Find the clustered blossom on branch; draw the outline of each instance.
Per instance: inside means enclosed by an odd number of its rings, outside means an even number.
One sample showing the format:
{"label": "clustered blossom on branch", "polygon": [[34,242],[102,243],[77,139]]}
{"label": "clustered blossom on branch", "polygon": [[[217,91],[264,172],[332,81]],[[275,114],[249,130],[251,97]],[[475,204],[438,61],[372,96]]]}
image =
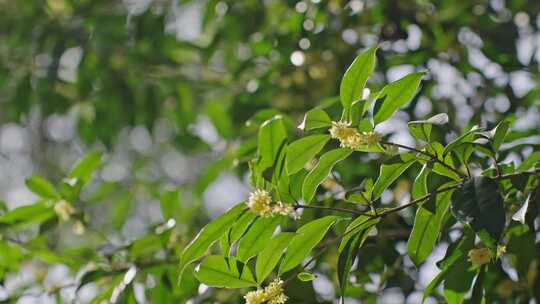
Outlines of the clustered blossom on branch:
{"label": "clustered blossom on branch", "polygon": [[297,216],[292,206],[284,203],[280,201],[273,202],[271,195],[265,190],[257,189],[250,194],[247,204],[250,210],[254,213],[264,218],[273,216],[278,215],[290,216],[296,218]]}
{"label": "clustered blossom on branch", "polygon": [[473,249],[468,252],[469,261],[474,265],[476,266],[480,266],[486,264],[490,262],[492,257],[489,249],[487,248],[481,248],[477,249]]}
{"label": "clustered blossom on branch", "polygon": [[332,138],[339,140],[341,147],[349,148],[354,150],[358,150],[364,146],[372,146],[378,144],[381,140],[381,135],[376,132],[359,132],[356,128],[351,128],[349,123],[341,121],[337,122],[334,121],[329,131]]}
{"label": "clustered blossom on branch", "polygon": [[250,292],[245,295],[244,298],[246,300],[246,304],[283,304],[287,302],[288,298],[283,291],[283,281],[278,278],[273,281],[265,288]]}

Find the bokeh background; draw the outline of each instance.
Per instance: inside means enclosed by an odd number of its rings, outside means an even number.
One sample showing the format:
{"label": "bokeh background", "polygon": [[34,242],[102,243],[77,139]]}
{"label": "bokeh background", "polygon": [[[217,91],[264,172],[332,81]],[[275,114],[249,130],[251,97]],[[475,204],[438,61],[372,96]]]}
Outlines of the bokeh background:
{"label": "bokeh background", "polygon": [[[174,217],[174,244],[180,248],[210,219],[247,197],[250,190],[246,165],[255,148],[257,127],[264,119],[279,113],[289,115],[292,124],[298,124],[307,110],[338,95],[339,82],[345,69],[362,49],[380,43],[376,72],[367,85],[374,90],[413,71],[429,70],[417,97],[393,118],[377,128],[396,142],[414,145],[405,123],[443,112],[450,116],[450,128],[456,133],[474,124],[492,127],[505,116],[515,121],[511,130],[521,138],[507,145],[530,144],[519,153],[505,154],[505,162],[519,162],[540,146],[540,73],[540,2],[523,0],[460,1],[450,0],[360,0],[244,1],[98,0],[50,0],[20,1],[0,0],[0,188],[1,212],[34,202],[37,197],[25,187],[25,179],[34,173],[59,183],[76,161],[88,151],[102,151],[106,161],[75,206],[86,215],[86,234],[76,234],[72,225],[62,224],[44,234],[36,229],[15,234],[20,241],[43,237],[43,251],[60,252],[67,248],[100,248],[96,254],[109,254],[113,262],[128,260],[118,248],[148,237],[150,231]],[[36,257],[21,264],[1,268],[0,301],[17,295],[19,303],[54,303],[60,298],[86,304],[102,291],[96,284],[88,284],[75,293],[73,285],[51,293],[50,288],[73,281],[86,261],[75,258],[69,263]],[[381,277],[370,277],[373,287],[367,293],[377,294],[380,303],[418,303],[423,288],[437,271],[434,264],[445,251],[439,247],[423,268],[402,270],[409,276],[394,285],[380,286]],[[237,303],[230,295],[204,289],[192,281],[181,294],[154,288],[162,273],[138,281],[133,289],[137,300],[142,303],[167,303],[170,299],[197,304],[211,299],[225,303]],[[314,283],[314,296],[321,302],[331,302],[337,296],[330,279],[322,274]],[[358,164],[358,175],[377,175],[375,163]],[[159,247],[144,254],[174,256],[174,245],[166,253]],[[173,200],[173,209],[165,216],[161,207],[165,200]],[[395,193],[386,193],[382,200],[406,199]],[[397,241],[394,251],[404,254],[405,241]]]}

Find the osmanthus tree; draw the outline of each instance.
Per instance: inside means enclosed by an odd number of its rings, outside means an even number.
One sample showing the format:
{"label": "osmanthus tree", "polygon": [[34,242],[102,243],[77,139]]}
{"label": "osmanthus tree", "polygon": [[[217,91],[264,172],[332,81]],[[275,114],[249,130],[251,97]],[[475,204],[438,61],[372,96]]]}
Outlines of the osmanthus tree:
{"label": "osmanthus tree", "polygon": [[[205,226],[183,250],[180,259],[180,284],[188,271],[206,286],[242,290],[246,304],[311,303],[318,301],[307,286],[321,273],[336,280],[342,302],[352,299],[374,302],[378,290],[397,285],[406,292],[414,291],[414,283],[401,267],[421,266],[439,243],[448,244],[444,258],[436,263],[440,271],[423,290],[423,300],[430,296],[449,303],[490,303],[507,301],[527,303],[531,298],[540,298],[539,269],[536,240],[540,197],[538,151],[519,164],[501,162],[501,156],[524,147],[519,144],[499,152],[502,143],[518,135],[509,132],[513,121],[505,120],[494,126],[469,126],[458,136],[448,141],[445,126],[449,118],[444,112],[428,119],[408,122],[409,132],[416,140],[416,146],[408,146],[390,141],[376,131],[378,125],[386,121],[413,98],[427,73],[423,71],[410,74],[377,90],[368,90],[366,83],[375,66],[377,47],[372,47],[359,55],[345,72],[340,85],[339,99],[326,102],[307,112],[297,132],[288,118],[281,115],[261,115],[256,156],[250,163],[251,182],[254,189],[247,202],[241,202]],[[379,161],[379,176],[363,175],[363,162]],[[395,238],[406,239],[406,259],[394,249],[380,250],[391,247]],[[373,273],[379,274],[379,289],[370,293],[364,288]],[[394,184],[393,193],[401,192],[401,198],[392,203],[385,197]]]}

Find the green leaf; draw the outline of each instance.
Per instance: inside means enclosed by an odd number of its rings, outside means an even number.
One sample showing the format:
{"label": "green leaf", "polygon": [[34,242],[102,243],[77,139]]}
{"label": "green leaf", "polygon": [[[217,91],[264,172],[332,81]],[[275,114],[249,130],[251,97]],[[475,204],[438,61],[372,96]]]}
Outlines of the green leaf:
{"label": "green leaf", "polygon": [[502,199],[497,182],[489,178],[480,176],[472,179],[466,182],[463,187],[455,191],[452,200],[451,209],[453,214],[460,222],[470,225],[484,243],[487,246],[494,251],[503,231],[505,224],[505,212]]}
{"label": "green leaf", "polygon": [[330,151],[321,156],[320,160],[315,166],[308,174],[305,179],[302,186],[302,195],[305,203],[308,204],[310,203],[314,196],[317,188],[328,176],[335,165],[340,161],[344,159],[349,156],[352,152],[352,150],[345,148],[339,148]]}
{"label": "green leaf", "polygon": [[339,216],[327,216],[322,218],[312,221],[304,225],[297,230],[297,234],[293,239],[290,244],[283,262],[280,267],[280,273],[283,273],[295,267],[303,261],[303,260],[322,239],[332,224],[333,224],[338,220]]}
{"label": "green leaf", "polygon": [[428,164],[424,164],[421,170],[415,179],[412,189],[411,193],[412,195],[412,199],[417,199],[427,194],[428,193],[427,184],[427,177],[428,177],[431,170]]}
{"label": "green leaf", "polygon": [[300,272],[297,276],[298,279],[303,282],[309,282],[314,280],[318,277],[314,274],[309,272]]}
{"label": "green leaf", "polygon": [[[449,166],[453,168],[455,167],[453,159],[451,154],[443,155],[444,146],[438,142],[432,142],[427,148],[428,152],[436,156],[439,161],[443,162]],[[432,171],[440,175],[448,177],[456,181],[460,181],[462,180],[461,176],[452,170],[445,166],[444,166],[438,162],[433,162],[432,165],[433,166]]]}
{"label": "green leaf", "polygon": [[94,171],[99,168],[102,162],[102,154],[97,152],[91,153],[86,154],[83,158],[78,161],[71,171],[68,176],[70,178],[75,178],[80,185],[83,186],[89,182],[91,178]]}
{"label": "green leaf", "polygon": [[498,124],[496,128],[492,131],[492,146],[495,151],[499,151],[498,150],[500,146],[503,142],[509,129],[510,125],[511,124],[507,121],[502,121],[502,122]]}
{"label": "green leaf", "polygon": [[387,85],[378,93],[378,98],[384,98],[380,107],[374,117],[374,123],[376,125],[388,119],[401,107],[408,103],[416,93],[422,78],[427,72],[418,72],[410,74]]}
{"label": "green leaf", "polygon": [[464,257],[462,257],[453,264],[446,273],[445,277],[444,286],[444,295],[446,299],[448,304],[462,304],[465,296],[469,291],[476,273],[476,272],[471,269],[469,261]]}
{"label": "green leaf", "polygon": [[200,282],[212,287],[227,288],[245,288],[257,285],[249,268],[244,264],[232,257],[228,257],[216,255],[211,255],[204,259],[202,263],[198,267],[195,272],[195,276]]}
{"label": "green leaf", "polygon": [[261,172],[273,166],[275,162],[287,136],[285,128],[281,116],[278,116],[266,121],[260,126],[258,137],[258,152],[259,158],[258,167]]}
{"label": "green leaf", "polygon": [[437,263],[441,271],[428,285],[424,290],[422,301],[423,302],[432,292],[446,277],[449,271],[454,267],[460,267],[463,265],[462,262],[467,262],[468,256],[468,252],[474,247],[474,243],[475,237],[470,229],[465,229],[464,233],[458,242],[451,244],[448,248],[445,256],[442,260]]}
{"label": "green leaf", "polygon": [[305,164],[312,160],[318,152],[319,153],[326,144],[330,138],[330,135],[320,134],[318,135],[313,135],[302,138],[293,142],[288,146],[287,153],[286,163],[287,169],[289,175],[293,174],[299,171],[304,168]]}
{"label": "green leaf", "polygon": [[53,185],[48,181],[42,177],[34,175],[26,179],[26,186],[34,193],[42,198],[51,199],[56,199],[54,200],[60,199],[60,196]]}
{"label": "green leaf", "polygon": [[186,266],[203,256],[210,246],[224,234],[235,222],[242,213],[246,211],[247,207],[245,203],[240,203],[235,206],[222,215],[215,219],[200,230],[196,237],[191,241],[183,251],[180,259],[179,268],[179,281],[181,281],[182,274]]}
{"label": "green leaf", "polygon": [[346,71],[342,79],[340,86],[340,98],[345,112],[348,113],[349,110],[353,102],[361,98],[362,91],[368,78],[371,74],[375,67],[376,53],[378,46],[374,46],[359,54]]}
{"label": "green leaf", "polygon": [[348,284],[350,271],[355,259],[358,254],[360,248],[368,236],[370,231],[380,220],[380,218],[371,218],[364,216],[360,216],[350,224],[346,231],[346,237],[344,237],[340,246],[340,252],[338,260],[338,265],[337,269],[338,273],[338,280],[342,297],[342,301],[344,301],[345,292]]}
{"label": "green leaf", "polygon": [[408,125],[409,129],[414,137],[423,141],[430,142],[431,131],[432,129],[432,125],[443,125],[449,122],[448,115],[444,113],[440,113],[426,120],[414,121],[409,122]]}
{"label": "green leaf", "polygon": [[351,124],[352,126],[356,126],[361,122],[364,115],[368,109],[371,103],[367,100],[358,100],[354,102],[353,102],[351,106],[349,116],[347,119]]}
{"label": "green leaf", "polygon": [[244,236],[239,241],[236,258],[239,260],[246,263],[251,258],[257,255],[262,250],[265,248],[282,219],[279,215],[274,217],[264,218],[257,219]]}
{"label": "green leaf", "polygon": [[166,191],[162,196],[160,202],[162,214],[164,219],[174,218],[178,209],[179,209],[180,205],[180,196],[179,191],[175,190],[170,190],[172,191]]}
{"label": "green leaf", "polygon": [[0,228],[5,225],[9,225],[12,228],[19,227],[23,227],[31,224],[35,224],[44,222],[54,216],[54,212],[53,207],[43,202],[39,202],[34,204],[22,206],[14,209],[0,216]]}
{"label": "green leaf", "polygon": [[342,252],[349,240],[358,234],[362,234],[362,233],[370,228],[380,222],[381,218],[377,217],[371,217],[364,215],[360,215],[348,225],[346,229],[339,247],[339,252]]}
{"label": "green leaf", "polygon": [[[453,190],[449,190],[435,195],[419,207],[416,213],[415,219],[412,231],[407,244],[408,255],[417,267],[427,258],[432,251],[438,239],[444,218],[447,213],[450,204],[450,200],[452,196]],[[439,189],[445,188],[453,184],[449,183],[441,186]]]}
{"label": "green leaf", "polygon": [[240,239],[240,238],[254,221],[256,217],[255,213],[250,212],[246,212],[241,215],[233,226],[222,236],[220,244],[223,255],[230,255],[230,248],[234,242]]}
{"label": "green leaf", "polygon": [[474,284],[472,291],[470,302],[472,304],[480,304],[485,303],[484,292],[484,282],[486,270],[485,265],[479,269],[477,278]]}
{"label": "green leaf", "polygon": [[379,176],[374,185],[372,198],[375,199],[379,198],[385,189],[389,187],[401,174],[413,164],[416,160],[414,153],[405,153],[394,157],[387,162],[381,165]]}
{"label": "green leaf", "polygon": [[482,129],[475,125],[470,130],[459,136],[452,141],[444,148],[442,152],[442,156],[445,156],[454,149],[458,147],[460,145],[465,142],[471,142],[473,139],[475,134],[479,133]]}
{"label": "green leaf", "polygon": [[528,225],[518,225],[509,229],[508,233],[505,235],[508,239],[507,247],[507,257],[510,263],[518,272],[520,279],[526,280],[526,278],[530,273],[532,263],[538,255],[538,251],[535,240],[535,232],[530,229]]}
{"label": "green leaf", "polygon": [[295,233],[286,233],[286,232],[278,235],[267,242],[266,246],[257,257],[256,266],[256,272],[257,282],[259,283],[263,282],[270,273],[271,273],[278,263],[284,251],[290,243],[295,235]]}
{"label": "green leaf", "polygon": [[319,108],[316,108],[311,110],[306,113],[302,122],[297,128],[303,131],[307,131],[315,129],[328,127],[331,126],[331,119],[327,113],[323,110]]}

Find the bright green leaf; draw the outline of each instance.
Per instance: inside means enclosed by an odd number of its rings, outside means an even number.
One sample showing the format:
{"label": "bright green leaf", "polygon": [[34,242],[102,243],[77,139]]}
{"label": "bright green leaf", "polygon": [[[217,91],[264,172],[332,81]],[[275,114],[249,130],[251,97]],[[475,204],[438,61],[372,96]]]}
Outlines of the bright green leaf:
{"label": "bright green leaf", "polygon": [[180,259],[179,268],[179,277],[181,278],[185,267],[196,260],[203,256],[210,246],[222,236],[235,222],[242,213],[246,211],[247,207],[245,203],[240,203],[227,211],[227,212],[215,219],[200,230],[198,234],[187,246],[183,251]]}
{"label": "bright green leaf", "polygon": [[198,267],[195,272],[195,276],[200,282],[212,287],[229,288],[245,288],[257,285],[249,268],[245,265],[233,257],[228,257],[215,255],[211,255],[204,259],[202,263]]}
{"label": "bright green leaf", "polygon": [[385,189],[389,187],[401,174],[413,164],[416,160],[414,153],[406,153],[394,157],[387,162],[381,165],[380,170],[379,176],[374,185],[372,198],[375,199],[379,198]]}
{"label": "bright green leaf", "polygon": [[34,175],[26,179],[26,186],[34,193],[42,198],[51,199],[60,199],[60,195],[57,192],[54,186],[48,181],[42,177]]}
{"label": "bright green leaf", "polygon": [[251,258],[258,254],[262,250],[263,250],[283,218],[279,216],[274,216],[276,217],[262,218],[257,219],[247,232],[239,241],[236,258],[243,262],[247,262]]}
{"label": "bright green leaf", "polygon": [[258,150],[259,160],[258,167],[261,172],[268,168],[272,167],[277,159],[279,152],[282,148],[287,135],[281,116],[278,116],[266,121],[261,125],[258,136]]}
{"label": "bright green leaf", "polygon": [[337,268],[338,276],[338,280],[342,296],[342,301],[344,301],[344,297],[349,279],[349,274],[360,248],[368,236],[371,230],[380,219],[378,218],[371,218],[364,216],[360,216],[349,225],[345,232],[346,236],[344,237],[340,246],[340,251]]}
{"label": "bright green leaf", "polygon": [[297,276],[298,279],[303,282],[309,282],[314,280],[318,277],[314,274],[309,272],[300,272]]}
{"label": "bright green leaf", "polygon": [[[411,259],[418,267],[431,253],[438,239],[444,218],[448,210],[453,190],[449,190],[435,195],[419,207],[416,213],[414,225],[407,244],[407,248],[408,254]],[[438,189],[440,189],[450,186],[450,184],[444,184]]]}
{"label": "bright green leaf", "polygon": [[388,119],[401,107],[408,103],[416,93],[422,78],[427,72],[418,72],[410,74],[387,85],[378,93],[378,98],[384,98],[380,107],[374,117],[374,123],[376,125]]}
{"label": "bright green leaf", "polygon": [[281,233],[267,242],[266,246],[257,257],[256,266],[256,272],[257,282],[261,283],[265,280],[267,276],[271,273],[278,263],[284,251],[290,243],[295,235],[295,233]]}
{"label": "bright green leaf", "polygon": [[335,223],[339,217],[335,216],[328,216],[312,221],[304,225],[297,230],[297,234],[293,239],[290,244],[283,262],[280,268],[280,273],[283,273],[295,267],[303,261],[303,260],[320,241],[321,241],[331,225]]}
{"label": "bright green leaf", "polygon": [[87,184],[90,180],[95,170],[101,165],[102,161],[102,153],[89,153],[85,155],[82,159],[78,161],[69,174],[69,178],[73,178],[77,179],[81,186]]}
{"label": "bright green leaf", "polygon": [[304,137],[291,143],[288,147],[287,152],[287,156],[286,160],[288,175],[293,174],[299,171],[304,168],[305,164],[312,160],[318,152],[319,153],[326,144],[330,138],[330,136],[325,134],[318,134]]}
{"label": "bright green leaf", "polygon": [[352,150],[345,148],[339,148],[330,151],[321,156],[318,162],[313,169],[309,172],[304,181],[302,187],[302,195],[305,203],[308,204],[310,203],[314,196],[317,188],[328,176],[335,165],[340,161],[344,159],[349,156],[352,152]]}
{"label": "bright green leaf", "polygon": [[331,119],[327,113],[323,110],[319,108],[316,108],[311,110],[306,113],[302,122],[298,127],[298,129],[305,131],[321,128],[327,127],[331,126]]}
{"label": "bright green leaf", "polygon": [[376,53],[378,46],[374,46],[359,54],[346,71],[342,79],[340,86],[340,98],[345,112],[348,112],[353,102],[359,99],[362,95],[362,91],[368,78],[371,74],[375,67]]}

